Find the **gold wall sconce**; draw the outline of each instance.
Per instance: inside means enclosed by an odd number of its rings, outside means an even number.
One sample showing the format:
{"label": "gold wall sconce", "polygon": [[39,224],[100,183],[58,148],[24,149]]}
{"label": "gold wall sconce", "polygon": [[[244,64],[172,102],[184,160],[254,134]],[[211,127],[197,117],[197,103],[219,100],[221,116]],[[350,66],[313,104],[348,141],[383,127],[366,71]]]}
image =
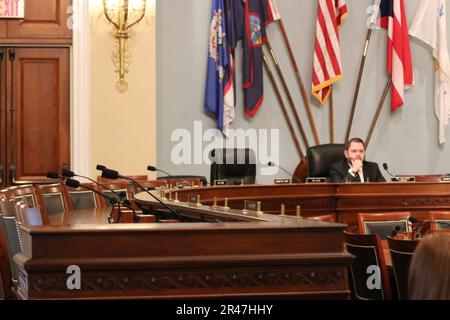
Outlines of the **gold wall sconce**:
{"label": "gold wall sconce", "polygon": [[112,54],[112,58],[116,71],[119,75],[119,79],[116,84],[116,87],[119,92],[124,93],[128,88],[128,84],[124,77],[128,73],[128,69],[131,62],[131,54],[129,50],[127,42],[131,34],[131,28],[138,23],[144,18],[146,6],[146,0],[103,0],[104,12],[107,20],[114,26],[113,35],[116,41],[115,47]]}

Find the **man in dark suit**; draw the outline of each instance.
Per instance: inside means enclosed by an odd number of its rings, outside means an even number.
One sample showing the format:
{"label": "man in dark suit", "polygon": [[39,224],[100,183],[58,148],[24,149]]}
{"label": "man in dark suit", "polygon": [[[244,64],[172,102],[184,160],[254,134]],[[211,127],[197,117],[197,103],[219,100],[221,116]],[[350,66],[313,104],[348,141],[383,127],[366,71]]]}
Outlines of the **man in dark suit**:
{"label": "man in dark suit", "polygon": [[365,161],[365,144],[363,140],[359,138],[353,138],[346,143],[344,152],[346,159],[333,164],[330,169],[330,174],[331,182],[335,183],[348,182],[386,182],[385,178],[382,175],[377,163]]}

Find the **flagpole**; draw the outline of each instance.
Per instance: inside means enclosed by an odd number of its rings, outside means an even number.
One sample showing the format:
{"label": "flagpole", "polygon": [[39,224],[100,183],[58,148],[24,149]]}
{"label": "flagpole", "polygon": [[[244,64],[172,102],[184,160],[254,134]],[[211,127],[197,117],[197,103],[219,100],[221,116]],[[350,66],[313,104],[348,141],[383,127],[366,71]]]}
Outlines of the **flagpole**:
{"label": "flagpole", "polygon": [[390,75],[388,80],[382,97],[379,103],[377,111],[373,119],[368,135],[365,142],[366,146],[366,151],[367,149],[373,132],[379,116],[389,90],[392,84],[392,75]]}
{"label": "flagpole", "polygon": [[330,133],[330,143],[334,143],[334,111],[333,92],[333,85],[330,85],[329,105],[329,115]]}
{"label": "flagpole", "polygon": [[295,57],[293,53],[287,33],[285,29],[284,24],[281,18],[276,20],[281,30],[283,36],[284,42],[287,48],[289,56],[295,72],[300,89],[304,105],[308,115],[309,120],[313,133],[316,145],[319,145],[320,143],[316,128],[314,118],[311,109],[306,90],[303,82],[301,76]]}
{"label": "flagpole", "polygon": [[288,98],[290,105],[292,111],[295,117],[296,122],[298,127],[300,131],[306,146],[306,148],[309,148],[309,143],[303,126],[297,109],[295,105],[294,101],[290,92],[286,81],[273,49],[267,37],[265,43],[269,51],[276,68],[278,74],[281,80],[284,89]]}
{"label": "flagpole", "polygon": [[266,56],[263,51],[262,49],[261,51],[265,66],[272,84],[274,89],[281,108],[285,118],[288,124],[288,126],[297,149],[302,160],[304,158],[304,154],[302,150],[301,146],[297,137],[293,126],[288,114],[284,103],[279,89],[277,85]]}
{"label": "flagpole", "polygon": [[345,142],[349,140],[350,136],[351,129],[353,122],[355,112],[361,83],[367,54],[373,28],[369,27],[366,38],[364,50],[361,59],[358,77],[357,84],[355,89],[350,117],[348,122],[346,134],[345,138]]}

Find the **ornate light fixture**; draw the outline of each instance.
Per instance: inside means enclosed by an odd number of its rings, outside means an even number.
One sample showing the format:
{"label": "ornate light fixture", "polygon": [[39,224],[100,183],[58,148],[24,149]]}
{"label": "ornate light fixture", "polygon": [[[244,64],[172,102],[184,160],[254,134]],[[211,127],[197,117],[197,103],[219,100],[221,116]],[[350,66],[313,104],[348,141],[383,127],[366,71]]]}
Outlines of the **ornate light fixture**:
{"label": "ornate light fixture", "polygon": [[142,20],[145,14],[146,4],[146,0],[103,0],[104,12],[107,19],[114,27],[113,36],[117,41],[112,55],[112,59],[117,72],[119,75],[119,79],[116,84],[117,90],[122,93],[126,91],[128,87],[128,82],[124,79],[131,61],[131,55],[128,47],[127,40],[130,38],[131,28]]}

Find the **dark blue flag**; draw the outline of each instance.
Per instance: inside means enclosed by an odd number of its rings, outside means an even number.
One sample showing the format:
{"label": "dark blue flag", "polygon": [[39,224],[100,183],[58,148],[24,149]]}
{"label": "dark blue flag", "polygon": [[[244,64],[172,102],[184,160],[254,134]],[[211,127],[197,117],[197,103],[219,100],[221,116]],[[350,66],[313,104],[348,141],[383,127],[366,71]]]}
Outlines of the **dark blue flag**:
{"label": "dark blue flag", "polygon": [[266,34],[265,27],[273,21],[272,11],[270,4],[267,0],[246,0],[245,9],[245,25],[244,48],[244,64],[244,108],[247,115],[254,116],[263,102],[263,64],[262,47],[266,40]]}
{"label": "dark blue flag", "polygon": [[225,12],[224,0],[213,0],[211,13],[208,58],[207,76],[205,98],[205,109],[216,117],[217,121],[217,125],[220,130],[224,131],[224,90],[229,78],[231,68],[229,56],[227,50],[228,46],[226,37],[227,27]]}

